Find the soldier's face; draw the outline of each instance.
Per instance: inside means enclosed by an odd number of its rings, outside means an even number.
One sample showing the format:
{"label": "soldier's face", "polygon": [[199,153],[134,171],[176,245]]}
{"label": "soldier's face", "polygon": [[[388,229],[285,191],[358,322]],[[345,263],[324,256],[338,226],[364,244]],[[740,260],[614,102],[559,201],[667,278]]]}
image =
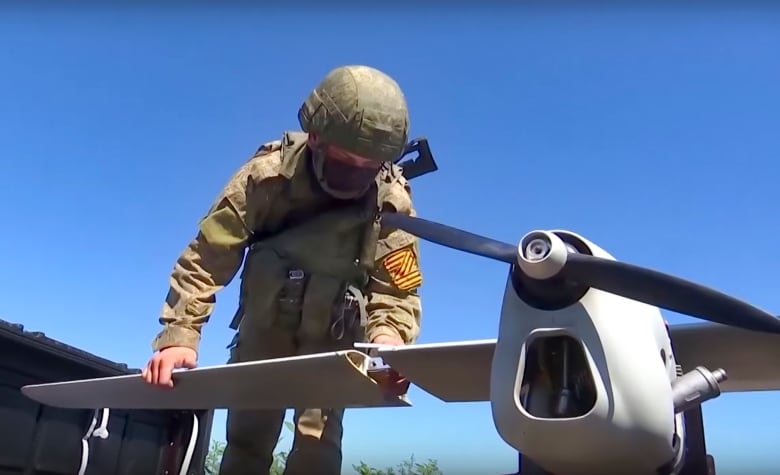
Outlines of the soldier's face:
{"label": "soldier's face", "polygon": [[342,194],[352,194],[359,195],[366,191],[377,175],[382,165],[381,162],[360,156],[335,145],[317,143],[316,139],[310,141],[316,168],[322,175],[320,179],[324,181],[328,187]]}

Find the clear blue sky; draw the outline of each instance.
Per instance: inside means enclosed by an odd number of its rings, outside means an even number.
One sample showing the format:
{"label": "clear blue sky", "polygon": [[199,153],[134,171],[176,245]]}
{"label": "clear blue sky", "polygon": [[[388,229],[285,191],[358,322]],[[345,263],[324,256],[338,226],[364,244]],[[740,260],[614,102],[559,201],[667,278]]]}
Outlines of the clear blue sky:
{"label": "clear blue sky", "polygon": [[[427,135],[442,170],[413,182],[419,214],[511,242],[532,228],[560,227],[580,232],[622,259],[685,276],[779,312],[776,247],[780,137],[780,10],[759,2],[749,7],[617,8],[498,9],[492,2],[417,10],[408,2],[384,11],[342,4],[330,10],[250,7],[245,1],[228,7],[100,7],[91,1],[65,10],[47,3],[37,8],[4,7],[0,16],[0,161],[0,196],[5,208],[0,244],[0,316],[97,354],[138,367],[147,361],[171,266],[222,185],[257,146],[296,126],[298,104],[326,71],[345,62],[373,64],[396,77],[408,95],[414,135]],[[494,433],[488,403],[448,406],[413,389],[414,408],[349,412],[344,442],[346,467],[362,458],[373,465],[389,465],[411,454],[439,459],[447,474],[470,468],[496,474],[514,471],[515,455]],[[495,334],[505,269],[501,264],[422,243],[424,316],[421,342],[492,338]],[[708,443],[723,474],[780,464],[778,393],[728,394],[706,404]],[[237,292],[233,285],[219,295],[217,309],[205,332],[200,360],[203,365],[224,363]],[[215,419],[214,437],[224,438],[224,413]],[[667,313],[673,324],[689,320]]]}

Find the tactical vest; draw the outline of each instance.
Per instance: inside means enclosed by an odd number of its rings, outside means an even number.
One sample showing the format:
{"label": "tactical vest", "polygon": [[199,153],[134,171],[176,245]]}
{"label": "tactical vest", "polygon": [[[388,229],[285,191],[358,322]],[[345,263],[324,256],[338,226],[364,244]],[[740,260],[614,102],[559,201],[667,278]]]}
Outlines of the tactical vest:
{"label": "tactical vest", "polygon": [[320,188],[312,172],[306,146],[307,134],[289,132],[284,135],[281,145],[281,167],[279,176],[273,179],[273,197],[265,215],[257,218],[262,228],[256,230],[245,259],[241,277],[239,308],[230,328],[238,329],[242,318],[252,318],[254,328],[283,327],[301,337],[316,340],[331,338],[339,339],[349,333],[352,338],[361,339],[366,317],[364,291],[374,265],[379,231],[378,213],[384,203],[380,196],[384,186],[391,186],[401,173],[397,167],[383,168],[370,190],[363,198],[353,201],[340,201],[330,196]]}

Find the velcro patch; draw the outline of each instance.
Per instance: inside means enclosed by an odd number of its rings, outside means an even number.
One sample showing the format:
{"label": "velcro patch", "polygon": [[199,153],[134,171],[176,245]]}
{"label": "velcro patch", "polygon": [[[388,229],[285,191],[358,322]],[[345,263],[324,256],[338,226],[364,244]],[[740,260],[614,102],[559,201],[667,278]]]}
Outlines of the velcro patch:
{"label": "velcro patch", "polygon": [[406,247],[392,252],[383,259],[383,264],[389,275],[393,284],[399,289],[407,291],[419,287],[422,283],[422,276],[418,264],[417,256],[411,248]]}

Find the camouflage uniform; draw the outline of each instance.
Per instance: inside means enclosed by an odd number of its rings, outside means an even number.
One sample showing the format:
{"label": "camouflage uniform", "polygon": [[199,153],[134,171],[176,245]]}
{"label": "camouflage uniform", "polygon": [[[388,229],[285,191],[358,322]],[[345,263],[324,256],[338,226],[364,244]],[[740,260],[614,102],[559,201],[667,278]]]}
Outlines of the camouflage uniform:
{"label": "camouflage uniform", "polygon": [[[240,300],[232,326],[239,329],[231,347],[230,363],[350,348],[354,340],[369,341],[382,334],[399,335],[406,344],[414,341],[419,331],[421,306],[417,290],[423,279],[417,263],[418,240],[407,232],[382,226],[376,214],[383,209],[415,215],[408,184],[392,160],[399,157],[407,138],[408,119],[400,89],[385,75],[368,67],[346,67],[333,70],[303,104],[299,116],[304,132],[286,132],[280,140],[264,144],[232,177],[201,222],[197,236],[190,242],[175,264],[161,318],[164,327],[153,342],[155,351],[176,345],[198,349],[201,329],[214,309],[216,292],[231,281],[242,264]],[[284,410],[229,410],[227,425],[227,446],[223,458],[220,474],[268,473],[284,416]],[[340,474],[343,409],[297,408],[294,415],[296,431],[286,473]],[[324,169],[330,165],[307,142],[308,132],[319,134],[326,142],[384,162],[379,174],[366,181],[366,188],[349,193],[333,187]]]}

